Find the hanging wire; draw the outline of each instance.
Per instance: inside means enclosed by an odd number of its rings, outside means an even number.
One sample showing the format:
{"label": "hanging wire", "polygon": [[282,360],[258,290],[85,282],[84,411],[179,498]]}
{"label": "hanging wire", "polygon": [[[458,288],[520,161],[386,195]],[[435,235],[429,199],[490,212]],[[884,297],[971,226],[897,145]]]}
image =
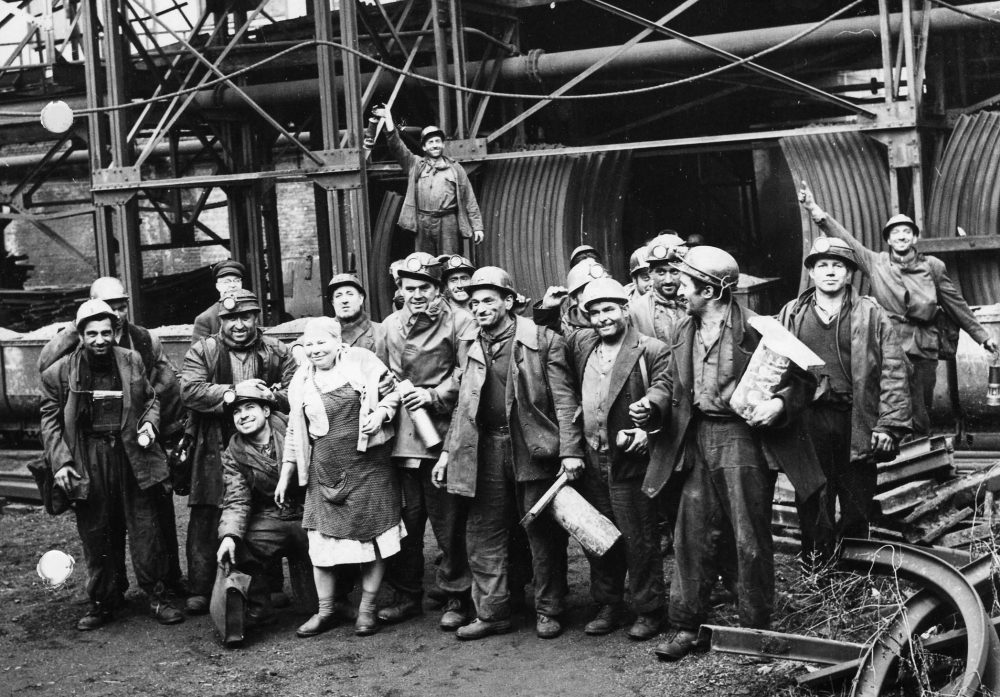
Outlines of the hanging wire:
{"label": "hanging wire", "polygon": [[[75,110],[73,115],[84,115],[122,110],[139,107],[208,89],[259,69],[274,61],[299,50],[322,46],[335,48],[352,54],[372,64],[394,73],[432,85],[470,94],[501,99],[540,99],[568,101],[620,98],[659,91],[698,81],[741,66],[784,48],[821,28],[862,3],[865,0],[855,0],[827,17],[779,43],[752,55],[699,74],[660,84],[626,90],[576,95],[550,95],[534,93],[497,92],[452,84],[391,65],[351,47],[334,41],[310,40],[285,49],[242,68],[197,86],[179,90],[175,92],[121,104]],[[0,117],[19,118],[38,118],[38,113],[0,111]],[[987,21],[996,21],[983,17],[979,17]],[[930,1],[945,5],[939,0]]]}

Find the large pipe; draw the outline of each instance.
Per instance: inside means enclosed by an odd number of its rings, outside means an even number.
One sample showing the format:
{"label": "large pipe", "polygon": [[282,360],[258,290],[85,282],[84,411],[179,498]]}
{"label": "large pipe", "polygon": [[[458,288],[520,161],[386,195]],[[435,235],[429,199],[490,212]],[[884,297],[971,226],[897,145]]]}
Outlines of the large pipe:
{"label": "large pipe", "polygon": [[[499,80],[506,84],[564,78],[578,74],[618,47],[618,45],[553,53],[537,51],[503,60]],[[601,69],[621,71],[648,68],[675,68],[719,60],[703,49],[677,39],[638,43]],[[835,20],[788,46],[786,50],[800,50],[824,46],[870,45],[873,57],[880,55],[879,14]],[[749,56],[787,40],[809,28],[811,23],[699,36],[702,41],[740,56]],[[253,85],[242,88],[255,102],[267,105],[317,100],[319,92],[315,79]],[[945,8],[929,10],[931,31],[941,33],[983,28],[984,22]],[[203,107],[239,108],[246,105],[238,94],[224,87],[199,93],[196,102]],[[964,11],[987,16],[1000,12],[1000,2],[994,1],[961,6]],[[890,30],[894,36],[900,33],[901,13],[893,13],[889,19]],[[390,89],[397,76],[384,70],[380,78],[380,88]],[[429,77],[437,77],[433,67],[416,69],[416,73]],[[475,74],[480,64],[474,62],[466,64],[469,74]],[[453,78],[449,65],[448,81]]]}

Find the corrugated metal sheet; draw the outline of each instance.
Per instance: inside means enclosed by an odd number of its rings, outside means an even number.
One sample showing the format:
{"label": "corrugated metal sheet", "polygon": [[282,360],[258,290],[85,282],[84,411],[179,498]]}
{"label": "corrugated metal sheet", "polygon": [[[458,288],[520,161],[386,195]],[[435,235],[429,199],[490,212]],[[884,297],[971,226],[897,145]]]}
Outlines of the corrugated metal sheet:
{"label": "corrugated metal sheet", "polygon": [[395,289],[388,271],[390,263],[394,260],[393,251],[393,239],[398,234],[409,235],[412,239],[412,234],[400,231],[396,224],[402,207],[404,197],[397,193],[390,191],[383,198],[379,213],[372,231],[373,244],[369,256],[369,275],[371,290],[369,300],[373,317],[380,319],[387,317],[394,309],[392,302]]}
{"label": "corrugated metal sheet", "polygon": [[[954,237],[959,226],[970,235],[991,235],[1000,232],[1000,127],[1000,113],[981,112],[973,116],[961,116],[958,121],[937,168],[923,233],[927,237]],[[1000,253],[977,251],[973,253],[945,256],[952,279],[960,286],[967,301],[973,305],[991,304],[1000,301],[1000,276],[997,272]]]}
{"label": "corrugated metal sheet", "polygon": [[626,260],[621,231],[622,210],[631,162],[629,153],[601,153],[586,155],[533,157],[492,163],[485,172],[479,200],[486,229],[486,240],[476,251],[478,265],[493,264],[508,269],[518,290],[538,300],[548,286],[562,283],[568,270],[568,255],[577,244],[588,243],[600,251],[613,274],[620,279],[626,276]]}
{"label": "corrugated metal sheet", "polygon": [[[880,232],[883,224],[890,214],[890,202],[887,160],[884,145],[860,133],[836,133],[799,136],[781,139],[781,147],[790,169],[797,189],[803,180],[808,184],[820,205],[848,229],[870,249],[879,250],[882,246]],[[819,232],[806,212],[802,211],[803,259]],[[808,283],[808,277],[803,269],[800,287],[805,288]]]}

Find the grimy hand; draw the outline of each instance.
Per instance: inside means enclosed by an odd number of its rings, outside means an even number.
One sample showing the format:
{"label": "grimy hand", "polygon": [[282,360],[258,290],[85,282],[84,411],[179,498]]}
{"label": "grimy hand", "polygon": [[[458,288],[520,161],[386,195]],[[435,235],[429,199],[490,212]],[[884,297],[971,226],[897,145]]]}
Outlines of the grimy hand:
{"label": "grimy hand", "polygon": [[54,483],[68,493],[73,486],[73,479],[80,479],[81,477],[75,469],[73,465],[64,465],[54,474]]}
{"label": "grimy hand", "polygon": [[541,304],[542,308],[550,309],[555,308],[560,306],[568,294],[568,289],[562,286],[551,286],[546,291],[542,299]]}

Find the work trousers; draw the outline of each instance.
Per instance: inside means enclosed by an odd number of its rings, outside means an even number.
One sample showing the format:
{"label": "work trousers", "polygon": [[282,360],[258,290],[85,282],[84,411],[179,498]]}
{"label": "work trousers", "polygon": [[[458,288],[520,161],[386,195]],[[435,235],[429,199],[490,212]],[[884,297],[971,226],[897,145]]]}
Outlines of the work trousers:
{"label": "work trousers", "polygon": [[[860,461],[850,461],[852,421],[850,410],[839,410],[814,404],[804,414],[804,424],[814,445],[823,472],[827,480],[826,493],[824,502],[829,521],[836,521],[836,505],[839,499],[840,519],[834,527],[837,537],[868,537],[871,506],[876,491],[877,465],[871,457]],[[803,530],[803,549],[806,545],[805,530]]]}
{"label": "work trousers", "polygon": [[210,596],[215,582],[217,563],[217,553],[219,544],[218,529],[222,509],[212,505],[191,505],[186,544],[188,580],[188,590],[191,595]]}
{"label": "work trousers", "polygon": [[652,614],[662,612],[665,602],[665,594],[662,559],[659,541],[657,503],[642,492],[643,475],[624,480],[611,481],[611,460],[606,454],[589,448],[584,478],[577,487],[589,503],[618,527],[622,535],[607,553],[600,557],[589,556],[591,595],[595,602],[602,605],[623,603],[627,570],[632,608],[639,614]]}
{"label": "work trousers", "polygon": [[[509,434],[484,430],[480,436],[476,492],[469,505],[468,527],[469,564],[472,574],[472,599],[479,619],[490,621],[505,619],[510,615],[510,593],[511,575],[518,575],[515,562],[511,559],[511,538],[520,519],[541,497],[553,483],[554,479],[519,482],[515,479],[514,456]],[[535,612],[549,616],[556,616],[562,613],[567,592],[567,551],[568,535],[548,512],[544,512],[526,528],[534,580]]]}
{"label": "work trousers", "polygon": [[416,234],[415,249],[433,255],[461,253],[458,217],[458,212],[437,216],[418,211],[416,223],[417,229]]}
{"label": "work trousers", "polygon": [[175,512],[172,492],[165,491],[162,495],[156,497],[156,503],[157,517],[163,541],[163,547],[168,566],[166,581],[167,587],[176,592],[182,591],[182,574],[179,561],[179,547],[177,535]]}
{"label": "work trousers", "polygon": [[90,480],[90,489],[86,500],[77,502],[75,509],[77,528],[81,539],[87,570],[87,592],[91,601],[110,610],[122,604],[128,583],[124,577],[126,541],[127,536],[133,569],[139,586],[151,596],[159,597],[164,594],[168,565],[157,515],[157,499],[165,493],[161,485],[157,484],[146,490],[140,489],[119,438],[111,434],[97,434],[84,437],[88,461],[87,470]]}
{"label": "work trousers", "polygon": [[914,437],[922,437],[930,434],[930,413],[936,381],[938,360],[934,359],[923,358],[907,354],[912,367],[909,379],[909,384],[911,397]]}
{"label": "work trousers", "polygon": [[386,582],[400,595],[420,600],[423,594],[424,562],[424,535],[428,519],[443,557],[435,575],[438,586],[451,597],[465,597],[469,592],[471,583],[466,546],[465,529],[468,507],[466,500],[434,486],[430,475],[435,461],[424,459],[419,468],[399,468],[403,503],[401,514],[407,534],[401,542],[400,552],[387,559]]}
{"label": "work trousers", "polygon": [[691,469],[683,487],[674,537],[675,567],[670,594],[669,620],[674,627],[695,631],[707,618],[710,595],[719,575],[736,581],[740,625],[760,629],[769,627],[774,595],[773,542],[771,532],[771,505],[775,477],[769,470],[755,435],[743,420],[713,419],[695,416],[685,443],[685,457]]}
{"label": "work trousers", "polygon": [[257,606],[270,607],[271,580],[270,575],[275,566],[280,569],[282,559],[287,558],[294,560],[308,560],[308,541],[306,532],[302,527],[301,519],[284,520],[272,515],[263,514],[250,516],[248,527],[243,537],[237,545],[237,568],[252,577],[249,598],[251,605]]}

